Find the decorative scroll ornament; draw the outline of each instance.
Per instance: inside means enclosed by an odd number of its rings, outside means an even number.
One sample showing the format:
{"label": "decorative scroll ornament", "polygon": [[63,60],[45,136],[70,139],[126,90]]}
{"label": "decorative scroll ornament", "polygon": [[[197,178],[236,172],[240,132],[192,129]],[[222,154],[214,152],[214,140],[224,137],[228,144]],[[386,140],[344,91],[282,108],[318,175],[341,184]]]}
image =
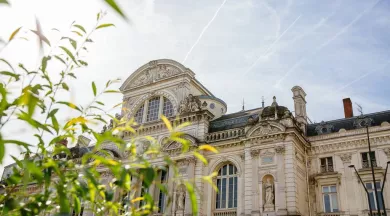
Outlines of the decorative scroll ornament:
{"label": "decorative scroll ornament", "polygon": [[178,111],[180,114],[192,112],[200,111],[202,107],[201,102],[197,96],[193,96],[192,94],[189,94],[185,99],[180,102],[179,106]]}
{"label": "decorative scroll ornament", "polygon": [[341,154],[340,157],[343,163],[351,163],[352,155],[351,153],[344,153],[346,154]]}
{"label": "decorative scroll ornament", "polygon": [[390,158],[390,148],[387,148],[383,149],[383,150],[389,160]]}
{"label": "decorative scroll ornament", "polygon": [[367,126],[369,127],[373,123],[373,119],[368,117],[363,116],[359,116],[358,119],[357,117],[353,124],[355,128],[362,128]]}
{"label": "decorative scroll ornament", "polygon": [[323,120],[318,126],[316,126],[315,130],[317,133],[319,135],[331,133],[334,127],[333,125],[325,123]]}

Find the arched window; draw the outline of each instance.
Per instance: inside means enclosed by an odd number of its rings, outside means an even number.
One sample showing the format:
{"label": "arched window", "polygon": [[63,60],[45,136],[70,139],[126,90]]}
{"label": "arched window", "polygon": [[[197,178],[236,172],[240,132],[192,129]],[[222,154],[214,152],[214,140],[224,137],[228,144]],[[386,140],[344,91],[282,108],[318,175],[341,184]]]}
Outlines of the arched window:
{"label": "arched window", "polygon": [[143,105],[138,109],[134,116],[135,121],[138,123],[142,123],[146,122],[155,121],[159,119],[161,114],[167,117],[170,117],[174,115],[174,109],[172,104],[170,100],[162,96],[158,96],[160,97],[155,97],[145,101]]}
{"label": "arched window", "polygon": [[238,187],[237,179],[238,181],[237,174],[237,168],[232,164],[227,164],[223,166],[222,167],[218,172],[217,181],[217,186],[219,191],[216,195],[216,209],[223,209],[236,208],[237,206],[237,185]]}

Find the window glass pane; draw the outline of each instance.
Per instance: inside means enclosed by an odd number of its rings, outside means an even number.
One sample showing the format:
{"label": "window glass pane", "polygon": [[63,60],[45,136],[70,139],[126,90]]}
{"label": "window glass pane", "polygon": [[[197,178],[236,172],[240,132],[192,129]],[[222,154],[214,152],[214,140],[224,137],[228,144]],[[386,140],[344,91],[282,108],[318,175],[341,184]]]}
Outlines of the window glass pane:
{"label": "window glass pane", "polygon": [[163,110],[163,115],[167,117],[173,116],[173,111],[174,111],[172,103],[169,101],[170,100],[164,97]]}
{"label": "window glass pane", "polygon": [[331,186],[331,190],[329,191],[333,192],[336,192],[336,186]]}
{"label": "window glass pane", "polygon": [[237,168],[234,166],[233,165],[234,169],[234,174],[238,173],[237,172]]}
{"label": "window glass pane", "polygon": [[378,194],[379,206],[380,209],[383,210],[383,203],[382,198],[382,194],[379,190],[377,193]]}
{"label": "window glass pane", "polygon": [[234,182],[233,178],[229,178],[228,181],[229,186],[228,197],[228,208],[232,208],[233,206],[233,191],[234,193],[233,188],[234,184],[233,180]]}
{"label": "window glass pane", "polygon": [[157,97],[149,100],[148,104],[147,121],[153,121],[158,119],[159,109],[160,98],[158,97]]}
{"label": "window glass pane", "polygon": [[380,182],[376,182],[377,191],[380,191],[381,189],[381,183]]}
{"label": "window glass pane", "polygon": [[375,193],[371,192],[369,194],[369,199],[372,209],[374,210],[378,209],[376,207],[375,199],[374,198],[374,194]]}
{"label": "window glass pane", "polygon": [[223,178],[222,181],[222,185],[221,196],[222,194],[221,203],[221,208],[226,208],[226,194],[227,190],[226,185],[226,178]]}
{"label": "window glass pane", "polygon": [[370,157],[373,161],[374,160],[376,159],[375,154],[375,152],[373,150],[370,155]]}
{"label": "window glass pane", "polygon": [[367,156],[367,153],[362,153],[362,159],[363,161],[367,161],[368,160]]}
{"label": "window glass pane", "polygon": [[233,166],[234,167],[233,165],[229,165],[229,175],[232,175],[233,173],[233,168],[234,170]]}
{"label": "window glass pane", "polygon": [[323,186],[323,192],[325,193],[329,192],[329,187],[327,186]]}
{"label": "window glass pane", "polygon": [[366,188],[369,189],[373,189],[373,187],[372,183],[366,183]]}
{"label": "window glass pane", "polygon": [[220,199],[221,185],[221,179],[217,179],[217,186],[219,193],[216,194],[216,208],[219,209],[220,207]]}
{"label": "window glass pane", "polygon": [[326,164],[325,158],[321,158],[320,161],[321,159],[321,165],[323,166],[327,165]]}
{"label": "window glass pane", "polygon": [[237,181],[237,177],[234,177],[234,207],[237,207],[237,184],[238,186]]}
{"label": "window glass pane", "polygon": [[219,168],[218,175],[219,176],[221,176],[221,172],[222,168],[220,170]]}
{"label": "window glass pane", "polygon": [[227,166],[229,165],[227,165],[223,166],[223,168],[222,175],[226,175],[227,173]]}
{"label": "window glass pane", "polygon": [[333,211],[331,212],[338,212],[338,205],[337,198],[337,194],[331,194],[330,196],[331,196],[332,209]]}
{"label": "window glass pane", "polygon": [[327,159],[328,165],[332,165],[333,164],[332,157],[328,157]]}
{"label": "window glass pane", "polygon": [[325,212],[331,212],[330,202],[330,198],[328,194],[324,194],[324,208]]}
{"label": "window glass pane", "polygon": [[142,123],[143,116],[144,110],[144,105],[142,105],[138,110],[135,115],[134,118],[134,120],[138,123]]}

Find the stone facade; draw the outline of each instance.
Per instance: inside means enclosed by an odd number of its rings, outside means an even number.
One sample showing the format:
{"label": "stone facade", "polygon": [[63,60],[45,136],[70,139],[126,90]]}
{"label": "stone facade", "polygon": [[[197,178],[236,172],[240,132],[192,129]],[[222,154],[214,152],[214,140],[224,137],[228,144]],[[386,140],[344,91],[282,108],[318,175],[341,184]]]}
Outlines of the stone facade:
{"label": "stone facade", "polygon": [[[275,96],[273,103],[265,107],[228,114],[226,103],[216,97],[197,80],[194,72],[175,61],[163,59],[149,62],[138,69],[126,80],[120,89],[124,96],[123,115],[137,118],[142,127],[137,129],[138,134],[152,136],[162,144],[163,151],[172,156],[178,163],[180,172],[184,178],[195,179],[216,172],[220,172],[214,181],[221,191],[218,195],[210,185],[199,180],[195,182],[199,192],[198,203],[200,215],[215,216],[248,216],[301,215],[305,216],[324,215],[332,216],[337,215],[367,215],[368,205],[366,194],[353,170],[348,165],[355,165],[365,182],[372,182],[365,158],[364,152],[368,152],[366,128],[361,126],[362,118],[350,118],[309,125],[306,110],[306,92],[299,86],[292,87],[292,98],[294,102],[294,116],[288,108],[279,105]],[[175,143],[162,143],[168,133],[159,117],[153,118],[153,111],[159,115],[169,113],[172,122],[177,116],[180,122],[190,121],[192,124],[184,129],[185,137],[194,146],[206,143],[219,149],[220,154],[206,154],[207,167],[193,157],[180,154],[180,146]],[[369,128],[371,145],[375,155],[377,181],[383,182],[385,168],[390,157],[390,112],[383,112],[379,114],[371,114],[367,116],[373,120]],[[168,185],[174,192],[174,202],[164,210],[169,215],[191,215],[189,196],[185,193],[182,185],[174,185],[168,177]],[[126,154],[118,151],[113,144],[105,143],[102,147],[112,152],[115,157],[125,158]],[[390,206],[390,188],[385,186],[384,195],[386,206]],[[131,134],[119,134],[125,139],[129,139]],[[152,163],[161,164],[161,159],[154,159]],[[140,148],[146,144],[140,141]],[[327,194],[328,188],[333,193]],[[149,192],[156,190],[150,187]],[[168,176],[173,173],[170,169]]]}

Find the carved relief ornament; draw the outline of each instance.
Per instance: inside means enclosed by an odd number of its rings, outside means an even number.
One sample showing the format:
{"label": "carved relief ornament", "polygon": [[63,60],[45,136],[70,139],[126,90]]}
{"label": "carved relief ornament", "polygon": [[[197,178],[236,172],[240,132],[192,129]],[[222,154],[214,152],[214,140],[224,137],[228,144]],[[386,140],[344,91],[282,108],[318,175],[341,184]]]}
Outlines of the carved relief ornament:
{"label": "carved relief ornament", "polygon": [[194,95],[190,94],[188,96],[181,101],[178,108],[178,112],[181,114],[186,113],[200,111],[202,107],[201,102],[197,96],[192,96]]}
{"label": "carved relief ornament", "polygon": [[132,83],[129,87],[135,87],[152,83],[159,80],[165,79],[169,77],[174,76],[182,72],[177,67],[167,64],[157,64],[156,60],[151,62],[149,64],[149,68],[145,69]]}
{"label": "carved relief ornament", "polygon": [[352,153],[345,153],[340,155],[339,154],[340,158],[344,164],[347,163],[351,163],[352,155]]}
{"label": "carved relief ornament", "polygon": [[285,151],[285,146],[275,146],[275,152],[278,154],[283,154]]}

